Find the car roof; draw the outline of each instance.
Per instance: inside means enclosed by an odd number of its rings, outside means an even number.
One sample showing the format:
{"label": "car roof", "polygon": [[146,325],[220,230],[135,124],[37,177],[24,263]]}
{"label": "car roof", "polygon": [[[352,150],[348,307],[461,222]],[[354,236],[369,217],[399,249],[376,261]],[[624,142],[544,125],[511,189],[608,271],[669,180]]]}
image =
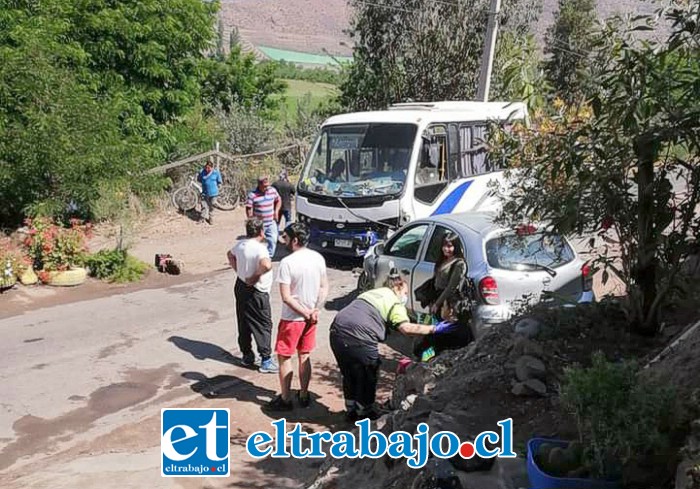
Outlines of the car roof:
{"label": "car roof", "polygon": [[495,222],[497,214],[488,212],[463,212],[461,213],[443,214],[422,219],[421,221],[440,223],[447,225],[462,231],[469,230],[478,234],[483,235],[489,234],[490,232],[503,229],[503,226]]}

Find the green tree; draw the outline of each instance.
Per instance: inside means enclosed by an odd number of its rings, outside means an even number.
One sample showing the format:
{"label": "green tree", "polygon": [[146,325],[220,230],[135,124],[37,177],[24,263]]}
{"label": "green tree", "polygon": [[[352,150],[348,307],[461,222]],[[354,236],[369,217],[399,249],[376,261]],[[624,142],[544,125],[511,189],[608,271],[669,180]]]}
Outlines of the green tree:
{"label": "green tree", "polygon": [[700,233],[700,215],[696,212],[700,201],[700,32],[696,21],[699,7],[696,1],[691,11],[674,10],[667,16],[673,26],[673,34],[667,43],[633,42],[635,31],[651,29],[646,22],[623,32],[619,21],[611,20],[593,45],[591,75],[593,91],[587,96],[591,105],[567,110],[561,102],[554,105],[559,111],[543,118],[531,129],[520,127],[512,133],[494,132],[493,143],[497,155],[512,165],[513,191],[504,202],[503,219],[512,222],[540,218],[561,233],[593,237],[590,244],[603,251],[596,264],[603,269],[603,283],[614,273],[627,285],[627,312],[631,321],[641,333],[652,334],[658,332],[660,311],[677,284],[684,259],[694,252],[695,242]]}
{"label": "green tree", "polygon": [[592,34],[597,23],[596,6],[596,0],[559,0],[559,8],[554,17],[554,23],[548,29],[545,36],[545,54],[549,56],[544,66],[547,77],[557,95],[566,101],[573,102],[582,96],[585,82],[584,70],[590,61],[589,55],[593,44]]}
{"label": "green tree", "polygon": [[[348,69],[341,87],[340,103],[348,109],[362,110],[382,108],[392,103],[411,100],[418,101],[471,99],[476,92],[482,48],[487,22],[488,0],[456,0],[449,2],[436,2],[429,0],[380,0],[371,3],[358,0],[349,0],[354,12],[350,33],[354,40],[353,62]],[[505,0],[503,8],[504,31],[525,36],[540,10],[539,0]]]}
{"label": "green tree", "polygon": [[68,210],[90,216],[104,182],[124,181],[123,187],[144,191],[151,188],[150,180],[139,176],[140,170],[161,162],[170,149],[179,144],[173,138],[199,100],[202,52],[209,47],[214,31],[214,14],[219,5],[195,0],[135,0],[120,2],[97,0],[60,1],[3,0],[0,4],[0,187],[3,203],[0,207],[0,224],[15,224],[27,213],[62,214]]}
{"label": "green tree", "polygon": [[68,25],[67,37],[80,45],[86,55],[86,66],[91,73],[90,81],[98,92],[116,94],[125,101],[137,104],[144,113],[158,123],[165,123],[185,114],[199,100],[200,64],[203,52],[211,47],[215,39],[215,19],[219,6],[218,2],[205,2],[198,0],[133,0],[116,2],[108,0],[76,0],[66,3],[72,6],[64,20]]}
{"label": "green tree", "polygon": [[277,108],[279,101],[274,95],[282,93],[286,86],[283,82],[278,80],[275,74],[275,66],[271,64],[258,64],[252,54],[244,54],[240,46],[235,46],[223,61],[213,58],[208,59],[203,65],[207,73],[202,83],[202,100],[205,106],[212,110],[216,108],[229,112],[235,104],[249,109],[253,108],[263,111],[268,116]]}

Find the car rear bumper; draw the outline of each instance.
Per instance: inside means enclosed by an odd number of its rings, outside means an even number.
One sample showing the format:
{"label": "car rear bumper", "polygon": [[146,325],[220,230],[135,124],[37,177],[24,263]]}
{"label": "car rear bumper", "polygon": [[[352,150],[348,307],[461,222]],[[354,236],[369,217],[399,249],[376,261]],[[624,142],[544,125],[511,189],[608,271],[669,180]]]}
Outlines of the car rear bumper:
{"label": "car rear bumper", "polygon": [[[478,338],[484,334],[489,328],[506,322],[513,318],[516,314],[516,310],[510,305],[504,303],[499,305],[479,305],[474,312],[472,318],[472,326],[474,335]],[[575,307],[579,304],[583,304],[596,302],[596,297],[592,291],[589,291],[581,293],[576,303],[554,304],[551,307]]]}

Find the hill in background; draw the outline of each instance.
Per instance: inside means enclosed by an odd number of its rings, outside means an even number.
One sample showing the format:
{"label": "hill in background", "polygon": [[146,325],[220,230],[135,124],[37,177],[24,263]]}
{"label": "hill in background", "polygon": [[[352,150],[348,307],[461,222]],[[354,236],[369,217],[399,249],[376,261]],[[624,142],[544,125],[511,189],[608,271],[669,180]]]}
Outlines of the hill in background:
{"label": "hill in background", "polygon": [[[345,0],[222,0],[222,17],[228,30],[234,26],[238,28],[244,42],[250,50],[265,47],[315,54],[329,54],[339,56],[348,56],[352,54],[351,41],[343,31],[348,28],[352,11]],[[598,0],[598,10],[600,18],[605,18],[616,13],[637,14],[651,14],[660,4],[652,1],[638,0]],[[553,16],[558,4],[557,0],[543,0],[543,10],[536,29],[539,38],[542,39],[546,29],[553,21]],[[258,50],[258,56],[266,56]]]}

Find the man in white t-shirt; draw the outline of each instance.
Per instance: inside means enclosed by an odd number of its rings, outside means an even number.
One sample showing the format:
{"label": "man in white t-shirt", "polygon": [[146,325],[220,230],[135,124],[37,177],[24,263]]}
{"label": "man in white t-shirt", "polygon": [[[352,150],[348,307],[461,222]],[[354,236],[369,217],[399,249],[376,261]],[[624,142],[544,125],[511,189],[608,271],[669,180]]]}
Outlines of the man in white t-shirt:
{"label": "man in white t-shirt", "polygon": [[270,300],[270,293],[273,280],[271,259],[265,243],[264,224],[261,219],[253,218],[246,222],[246,239],[239,242],[227,254],[230,264],[238,276],[234,287],[239,347],[243,356],[243,365],[254,368],[255,358],[252,348],[251,336],[255,340],[261,359],[259,371],[265,373],[277,373],[278,367],[271,358],[271,342],[272,322]]}
{"label": "man in white t-shirt", "polygon": [[320,309],[322,308],[328,293],[328,284],[325,260],[321,254],[306,247],[309,239],[309,229],[304,223],[292,223],[284,230],[284,238],[286,246],[292,253],[281,261],[277,278],[283,305],[278,331],[275,350],[278,356],[281,393],[264,407],[274,411],[287,411],[292,409],[291,388],[293,373],[292,358],[296,352],[298,357],[300,384],[299,403],[303,408],[310,404],[309,387],[312,370],[310,356],[316,344],[316,326]]}

